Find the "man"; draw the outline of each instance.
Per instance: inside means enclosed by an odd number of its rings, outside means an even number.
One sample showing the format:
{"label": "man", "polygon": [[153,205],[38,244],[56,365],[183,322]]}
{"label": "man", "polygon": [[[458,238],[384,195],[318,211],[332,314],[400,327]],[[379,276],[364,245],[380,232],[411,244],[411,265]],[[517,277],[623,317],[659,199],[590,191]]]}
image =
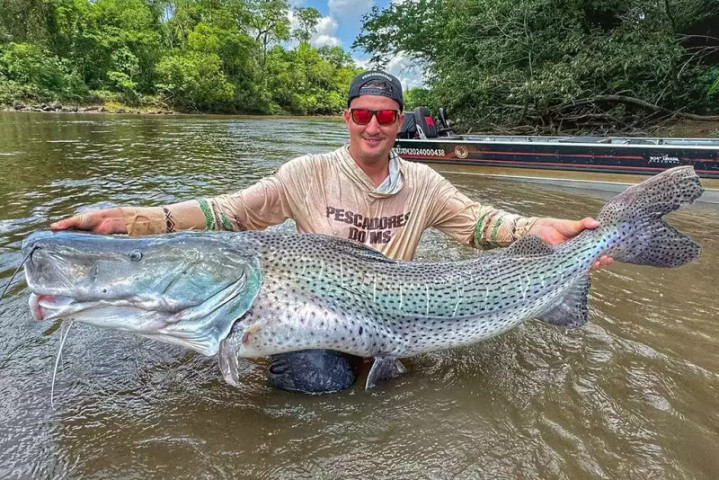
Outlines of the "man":
{"label": "man", "polygon": [[[427,165],[402,161],[392,149],[403,120],[403,98],[401,84],[396,77],[380,71],[370,71],[359,75],[352,81],[344,118],[350,137],[349,144],[327,154],[303,156],[286,163],[273,175],[240,192],[212,198],[203,198],[161,207],[137,208],[113,208],[93,211],[51,224],[52,230],[77,229],[103,233],[156,234],[191,229],[243,230],[264,228],[292,218],[296,221],[298,232],[323,233],[364,243],[395,259],[412,260],[423,230],[434,227],[463,243],[480,248],[506,245],[527,234],[536,234],[552,246],[574,236],[583,230],[596,228],[599,223],[590,218],[575,221],[546,218],[526,218],[473,202]],[[337,352],[314,350],[273,356],[269,372],[269,383],[280,389],[308,392],[337,391],[351,386],[355,381],[354,358]],[[604,257],[597,262],[597,267],[611,263],[611,259]]]}

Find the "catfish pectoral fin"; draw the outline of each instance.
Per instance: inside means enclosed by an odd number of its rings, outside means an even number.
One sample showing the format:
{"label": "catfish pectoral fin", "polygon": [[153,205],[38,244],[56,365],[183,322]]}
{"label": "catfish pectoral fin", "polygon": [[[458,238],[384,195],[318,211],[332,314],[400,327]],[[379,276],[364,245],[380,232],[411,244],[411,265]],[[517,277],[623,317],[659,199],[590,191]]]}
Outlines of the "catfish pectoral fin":
{"label": "catfish pectoral fin", "polygon": [[366,389],[374,388],[378,382],[396,377],[408,371],[401,362],[396,357],[386,357],[378,356],[374,358],[374,363],[370,370],[366,383]]}
{"label": "catfish pectoral fin", "polygon": [[224,379],[227,383],[235,387],[239,387],[239,360],[232,347],[228,339],[227,338],[221,341],[218,356],[218,361],[221,372]]}

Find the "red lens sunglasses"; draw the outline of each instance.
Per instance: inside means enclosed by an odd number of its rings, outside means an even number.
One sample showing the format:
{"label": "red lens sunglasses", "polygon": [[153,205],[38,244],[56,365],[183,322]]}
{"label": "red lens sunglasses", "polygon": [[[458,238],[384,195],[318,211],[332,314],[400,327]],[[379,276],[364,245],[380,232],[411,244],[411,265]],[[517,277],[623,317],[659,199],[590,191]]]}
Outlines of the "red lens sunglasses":
{"label": "red lens sunglasses", "polygon": [[374,110],[359,108],[352,108],[350,110],[352,121],[358,125],[365,125],[369,124],[373,116],[375,116],[379,125],[385,126],[393,124],[397,119],[399,114],[398,110],[387,109],[379,110]]}

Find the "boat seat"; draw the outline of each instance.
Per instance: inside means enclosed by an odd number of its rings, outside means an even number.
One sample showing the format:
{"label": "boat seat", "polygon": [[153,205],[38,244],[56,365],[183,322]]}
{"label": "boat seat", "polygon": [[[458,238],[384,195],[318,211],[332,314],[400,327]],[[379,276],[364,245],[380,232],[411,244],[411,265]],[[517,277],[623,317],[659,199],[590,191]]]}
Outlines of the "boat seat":
{"label": "boat seat", "polygon": [[424,138],[436,138],[438,135],[437,128],[428,107],[416,107],[413,111],[414,120],[420,132],[424,134]]}
{"label": "boat seat", "polygon": [[412,139],[417,137],[417,127],[414,116],[413,112],[405,112],[404,120],[397,138]]}

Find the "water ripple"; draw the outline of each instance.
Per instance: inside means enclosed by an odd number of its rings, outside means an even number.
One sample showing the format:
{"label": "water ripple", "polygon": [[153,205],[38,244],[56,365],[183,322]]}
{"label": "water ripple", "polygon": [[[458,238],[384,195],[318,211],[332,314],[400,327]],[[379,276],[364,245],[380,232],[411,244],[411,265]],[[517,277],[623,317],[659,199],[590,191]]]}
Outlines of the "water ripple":
{"label": "water ripple", "polygon": [[[434,478],[578,479],[585,478],[675,478],[714,479],[719,471],[719,415],[715,406],[719,393],[719,304],[715,285],[719,262],[719,212],[700,206],[673,215],[672,222],[701,242],[704,252],[701,262],[672,272],[618,264],[593,276],[589,326],[569,332],[534,320],[485,343],[405,360],[411,372],[369,393],[359,385],[335,395],[303,396],[272,390],[265,382],[266,361],[245,364],[239,390],[224,384],[215,360],[146,339],[75,325],[69,335],[55,389],[55,410],[50,407],[52,368],[59,343],[58,326],[34,322],[27,308],[27,290],[20,279],[0,303],[0,474],[1,478]],[[54,220],[93,208],[127,204],[158,204],[241,189],[268,175],[293,156],[333,149],[348,140],[343,123],[326,119],[222,117],[0,114],[0,161],[4,174],[0,179],[0,282],[4,285],[20,261],[21,239]],[[607,196],[579,194],[515,181],[448,173],[448,178],[470,197],[514,212],[572,218],[596,214]],[[437,231],[427,231],[418,252],[419,259],[451,261],[476,256],[475,250],[457,245]],[[293,230],[291,222],[278,228]]]}

